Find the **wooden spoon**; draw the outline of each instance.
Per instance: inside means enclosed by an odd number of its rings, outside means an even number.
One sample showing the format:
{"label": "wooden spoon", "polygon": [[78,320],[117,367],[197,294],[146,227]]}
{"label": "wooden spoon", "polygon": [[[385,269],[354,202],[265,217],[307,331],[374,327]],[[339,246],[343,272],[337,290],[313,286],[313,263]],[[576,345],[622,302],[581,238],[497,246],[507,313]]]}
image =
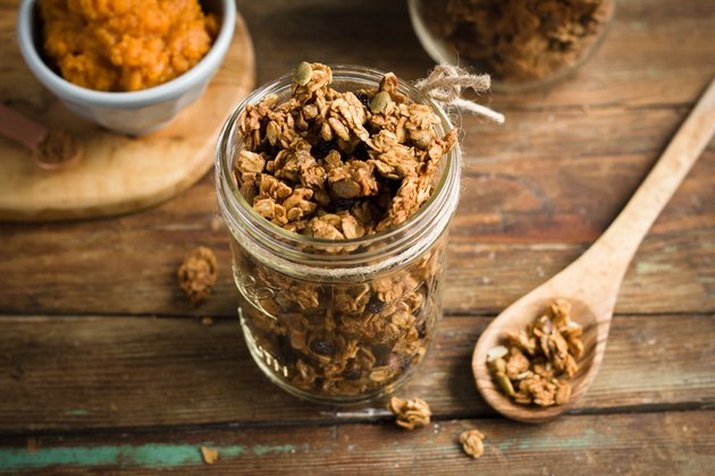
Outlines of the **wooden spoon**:
{"label": "wooden spoon", "polygon": [[[478,389],[485,400],[502,415],[515,420],[534,423],[547,421],[567,410],[585,393],[597,374],[605,352],[607,338],[619,288],[631,260],[649,229],[709,142],[715,131],[715,81],[714,79],[650,173],[617,218],[598,240],[578,259],[548,281],[516,301],[495,318],[480,336],[473,353],[472,367]],[[487,364],[487,352],[502,342],[504,331],[523,329],[536,318],[557,298],[564,298],[572,303],[574,320],[583,326],[583,343],[586,350],[579,360],[579,372],[571,379],[572,393],[568,403],[544,408],[530,407],[516,404],[495,385]]]}

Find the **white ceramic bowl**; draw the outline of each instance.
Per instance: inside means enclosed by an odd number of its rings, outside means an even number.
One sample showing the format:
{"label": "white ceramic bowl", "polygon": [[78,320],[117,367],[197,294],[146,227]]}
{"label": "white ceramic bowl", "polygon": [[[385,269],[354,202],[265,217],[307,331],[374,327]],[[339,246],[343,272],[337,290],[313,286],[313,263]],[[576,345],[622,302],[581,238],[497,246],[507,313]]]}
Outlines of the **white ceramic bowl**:
{"label": "white ceramic bowl", "polygon": [[60,99],[68,109],[111,130],[130,135],[142,135],[156,130],[167,124],[178,112],[199,98],[222,62],[231,42],[236,21],[236,9],[234,0],[200,0],[205,11],[215,13],[220,19],[220,31],[208,53],[189,71],[163,84],[135,92],[102,92],[78,86],[64,79],[46,63],[40,53],[42,46],[41,33],[38,29],[38,12],[35,6],[37,0],[23,0],[19,11],[17,32],[21,52],[27,65],[40,82]]}

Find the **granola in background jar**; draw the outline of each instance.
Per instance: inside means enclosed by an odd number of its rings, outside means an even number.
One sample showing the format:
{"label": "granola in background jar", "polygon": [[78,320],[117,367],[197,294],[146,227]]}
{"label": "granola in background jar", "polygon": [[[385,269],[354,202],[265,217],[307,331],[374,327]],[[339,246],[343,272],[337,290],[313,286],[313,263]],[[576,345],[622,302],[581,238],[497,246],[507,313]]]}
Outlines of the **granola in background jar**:
{"label": "granola in background jar", "polygon": [[290,74],[253,92],[228,119],[221,134],[217,151],[217,192],[221,212],[230,230],[234,277],[239,293],[239,312],[246,342],[255,361],[271,380],[292,394],[323,403],[356,403],[379,397],[402,384],[424,357],[442,312],[442,277],[448,226],[458,203],[460,158],[455,130],[441,108],[410,85],[399,83],[394,74],[353,67],[335,67],[303,62]]}
{"label": "granola in background jar", "polygon": [[506,91],[519,91],[549,84],[573,72],[589,58],[605,36],[614,14],[615,0],[409,0],[410,14],[413,26],[425,50],[437,63],[468,64],[492,76],[495,89]]}

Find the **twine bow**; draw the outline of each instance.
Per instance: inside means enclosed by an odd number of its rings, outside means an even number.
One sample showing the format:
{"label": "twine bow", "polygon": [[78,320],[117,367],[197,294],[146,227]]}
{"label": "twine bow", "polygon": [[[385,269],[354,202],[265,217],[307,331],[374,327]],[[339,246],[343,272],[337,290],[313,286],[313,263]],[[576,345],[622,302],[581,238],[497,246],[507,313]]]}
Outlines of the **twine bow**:
{"label": "twine bow", "polygon": [[468,111],[486,118],[502,125],[505,121],[505,116],[487,107],[461,97],[463,88],[471,89],[477,93],[488,92],[491,82],[488,74],[477,75],[472,74],[459,67],[446,64],[440,64],[435,67],[426,78],[420,79],[415,83],[415,87],[423,93],[442,105],[448,108],[452,107],[464,111]]}

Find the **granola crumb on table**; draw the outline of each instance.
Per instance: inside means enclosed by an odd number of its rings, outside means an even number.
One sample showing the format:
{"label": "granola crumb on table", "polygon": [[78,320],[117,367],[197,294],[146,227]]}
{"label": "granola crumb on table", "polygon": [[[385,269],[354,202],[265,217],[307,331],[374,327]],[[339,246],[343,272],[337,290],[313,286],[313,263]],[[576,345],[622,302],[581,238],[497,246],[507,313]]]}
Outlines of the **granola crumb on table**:
{"label": "granola crumb on table", "polygon": [[[233,164],[237,188],[254,211],[277,226],[302,236],[335,241],[365,237],[399,226],[416,213],[429,198],[442,171],[442,161],[456,144],[457,130],[452,130],[442,137],[436,133],[439,119],[430,106],[416,103],[400,92],[397,77],[388,72],[375,88],[343,91],[332,88],[332,70],[323,64],[303,62],[294,70],[290,97],[283,100],[270,94],[256,104],[247,106],[238,120],[237,132],[243,144]],[[408,373],[424,356],[440,312],[437,301],[446,236],[442,235],[425,252],[408,262],[380,274],[353,281],[324,283],[296,277],[255,258],[240,242],[231,242],[237,276],[248,284],[249,292],[240,293],[242,317],[260,356],[268,356],[273,374],[294,388],[312,395],[352,397],[379,391]],[[350,246],[316,247],[316,253],[350,253]]]}
{"label": "granola crumb on table", "polygon": [[200,449],[202,457],[204,463],[208,465],[212,465],[216,463],[219,458],[219,454],[218,450],[209,447],[203,446]]}
{"label": "granola crumb on table", "polygon": [[484,451],[484,446],[483,441],[486,436],[477,429],[471,429],[473,430],[468,430],[460,434],[459,440],[465,453],[475,459],[480,458]]}
{"label": "granola crumb on table", "polygon": [[217,279],[217,262],[216,257],[212,250],[206,247],[198,247],[186,258],[177,270],[177,276],[180,287],[185,292],[191,303],[195,306],[199,305],[211,294],[213,286]]}
{"label": "granola crumb on table", "polygon": [[427,402],[419,398],[404,400],[397,397],[392,397],[388,404],[388,408],[396,417],[395,421],[397,425],[408,430],[412,430],[416,428],[422,428],[430,424],[431,412]]}
{"label": "granola crumb on table", "polygon": [[517,332],[509,331],[505,332],[506,346],[497,346],[488,351],[487,360],[493,376],[503,391],[519,404],[545,407],[567,403],[571,395],[571,387],[568,380],[574,376],[578,369],[577,360],[583,355],[584,347],[581,339],[582,327],[571,320],[571,304],[563,299],[558,299],[551,304],[546,313],[537,318],[527,329],[522,329]]}

